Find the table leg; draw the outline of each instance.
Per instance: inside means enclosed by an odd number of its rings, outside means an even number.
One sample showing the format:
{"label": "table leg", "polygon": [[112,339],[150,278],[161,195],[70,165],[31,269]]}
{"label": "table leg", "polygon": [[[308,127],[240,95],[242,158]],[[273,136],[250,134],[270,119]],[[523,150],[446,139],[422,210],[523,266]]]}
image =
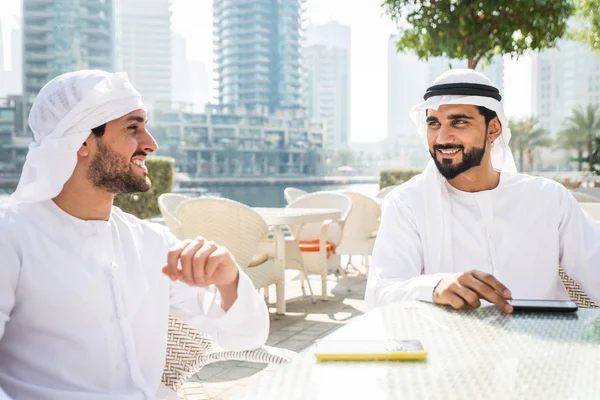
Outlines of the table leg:
{"label": "table leg", "polygon": [[281,272],[280,283],[276,285],[276,306],[277,314],[283,315],[286,311],[285,286],[285,237],[282,228],[279,226],[274,226],[274,236],[276,247],[277,258],[277,262],[280,267]]}

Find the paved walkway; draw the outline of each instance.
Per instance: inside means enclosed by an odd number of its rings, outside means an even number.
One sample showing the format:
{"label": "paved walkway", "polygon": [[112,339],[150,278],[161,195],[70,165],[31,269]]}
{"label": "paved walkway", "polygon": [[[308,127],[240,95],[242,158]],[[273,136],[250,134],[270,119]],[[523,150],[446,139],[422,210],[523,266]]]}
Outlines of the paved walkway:
{"label": "paved walkway", "polygon": [[[285,316],[276,316],[274,304],[270,304],[271,318],[271,329],[267,345],[288,349],[298,352],[312,345],[316,339],[323,337],[338,329],[365,311],[364,295],[366,283],[365,271],[359,265],[359,271],[349,273],[349,282],[350,292],[346,291],[342,280],[333,275],[328,276],[328,287],[329,295],[327,301],[319,300],[313,304],[309,296],[303,298],[300,287],[299,274],[295,271],[286,271],[286,287],[287,311]],[[200,372],[189,380],[179,392],[181,399],[192,400],[222,399],[224,395],[240,388],[246,384],[249,378],[262,371],[266,366],[262,364],[257,364],[235,361],[227,361],[213,364],[203,368]],[[310,278],[313,289],[320,294],[320,277],[312,274]],[[359,264],[361,257],[356,257],[355,264]],[[271,296],[271,302],[274,301],[274,292]]]}

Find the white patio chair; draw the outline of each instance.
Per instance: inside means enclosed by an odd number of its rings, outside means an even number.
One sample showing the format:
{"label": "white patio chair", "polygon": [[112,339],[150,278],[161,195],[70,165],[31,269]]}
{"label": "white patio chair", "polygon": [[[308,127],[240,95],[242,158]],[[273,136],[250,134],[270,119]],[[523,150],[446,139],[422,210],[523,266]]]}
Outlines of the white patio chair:
{"label": "white patio chair", "polygon": [[176,216],[175,211],[178,205],[182,202],[186,200],[190,199],[190,197],[185,195],[170,193],[163,193],[158,198],[158,205],[164,220],[165,224],[169,229],[176,237],[181,239],[179,232],[180,224]]}
{"label": "white patio chair", "polygon": [[388,186],[380,190],[376,196],[375,197],[379,199],[383,199],[394,189],[400,185],[391,185],[393,186]]}
{"label": "white patio chair", "polygon": [[341,210],[341,218],[337,221],[325,221],[321,223],[310,223],[288,226],[293,236],[286,244],[286,268],[295,269],[302,271],[302,288],[305,278],[314,302],[315,301],[311,285],[305,273],[321,274],[322,298],[327,301],[327,277],[328,269],[339,270],[344,280],[344,285],[348,288],[347,276],[340,264],[340,257],[334,250],[341,243],[344,232],[345,222],[352,208],[352,200],[347,196],[338,192],[322,192],[308,194],[297,199],[286,207],[291,208],[325,208]]}
{"label": "white patio chair", "polygon": [[220,361],[243,361],[267,364],[282,364],[294,356],[295,352],[285,349],[267,346],[251,351],[231,351],[221,348],[209,337],[170,316],[168,329],[166,359],[162,377],[162,382],[169,388],[176,391],[193,375],[199,372],[201,368],[209,364]]}
{"label": "white patio chair", "polygon": [[284,190],[284,197],[287,203],[288,204],[289,204],[296,199],[309,193],[303,190],[291,187],[289,187]]}
{"label": "white patio chair", "polygon": [[354,254],[362,256],[363,265],[368,269],[368,257],[372,252],[380,221],[381,213],[381,207],[373,198],[359,193],[348,191],[342,191],[342,193],[349,197],[352,202],[352,208],[345,222],[343,238],[336,249],[337,254],[349,255],[347,266],[351,264],[351,258]]}
{"label": "white patio chair", "polygon": [[180,234],[183,239],[202,236],[229,249],[239,264],[252,281],[256,289],[265,288],[265,294],[268,293],[267,287],[273,283],[276,287],[276,308],[278,314],[285,314],[285,291],[284,266],[277,262],[276,258],[259,251],[259,245],[266,236],[268,231],[268,226],[262,217],[251,208],[241,203],[223,198],[203,197],[205,198],[192,198],[181,203],[176,210],[176,216],[180,223]]}
{"label": "white patio chair", "polygon": [[592,219],[596,221],[600,221],[600,202],[581,202],[579,203],[583,210],[587,212],[587,213]]}

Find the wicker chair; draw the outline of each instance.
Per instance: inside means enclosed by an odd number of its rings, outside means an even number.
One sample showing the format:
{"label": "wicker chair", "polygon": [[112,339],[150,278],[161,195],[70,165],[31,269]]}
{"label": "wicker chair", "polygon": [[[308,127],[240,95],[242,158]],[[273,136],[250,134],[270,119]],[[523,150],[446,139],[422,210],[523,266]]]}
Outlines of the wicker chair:
{"label": "wicker chair", "polygon": [[584,308],[600,308],[587,295],[577,283],[573,279],[568,276],[561,267],[559,270],[559,275],[568,292],[570,297],[579,307]]}
{"label": "wicker chair", "polygon": [[171,193],[164,193],[158,197],[158,205],[166,225],[169,229],[176,237],[180,238],[180,223],[177,218],[175,214],[175,210],[178,205],[182,202],[189,199],[191,197],[183,195]]}
{"label": "wicker chair", "polygon": [[289,204],[291,203],[298,198],[308,194],[306,191],[299,189],[291,187],[287,187],[289,188],[284,189],[284,197],[288,205]]}
{"label": "wicker chair", "polygon": [[[316,302],[310,282],[304,273],[308,272],[321,275],[322,300],[328,300],[327,277],[329,269],[338,270],[343,278],[347,290],[348,282],[345,270],[341,267],[339,254],[331,254],[328,249],[332,245],[337,247],[343,239],[345,222],[352,208],[352,200],[347,196],[339,192],[321,191],[301,196],[289,204],[286,208],[322,208],[335,209],[341,211],[341,217],[336,221],[325,221],[321,223],[309,223],[298,225],[289,225],[293,238],[287,241],[286,254],[286,269],[302,270],[301,281],[302,288],[305,278],[314,302]],[[300,250],[303,243],[313,243],[313,248]]]}
{"label": "wicker chair", "polygon": [[192,238],[198,236],[202,236],[228,248],[253,283],[256,289],[265,288],[274,284],[276,288],[276,308],[278,314],[285,314],[285,272],[284,267],[277,259],[259,251],[259,246],[262,240],[267,237],[268,227],[263,218],[251,208],[241,203],[222,198],[203,197],[205,198],[195,198],[184,201],[176,208],[176,217],[180,222],[179,233],[181,239]]}
{"label": "wicker chair", "polygon": [[206,365],[220,361],[243,361],[267,364],[281,364],[288,361],[296,353],[289,350],[265,346],[259,349],[250,351],[230,351],[222,349],[211,339],[190,326],[170,317],[169,322],[167,348],[166,361],[162,379],[163,384],[172,390],[176,391],[193,375]]}
{"label": "wicker chair", "polygon": [[351,264],[352,255],[361,255],[363,258],[362,265],[368,269],[368,258],[372,253],[381,215],[381,207],[374,199],[365,195],[359,193],[348,191],[341,191],[340,193],[344,194],[350,198],[352,202],[352,208],[346,220],[342,240],[336,248],[336,252],[340,254],[348,255],[348,262],[346,267]]}

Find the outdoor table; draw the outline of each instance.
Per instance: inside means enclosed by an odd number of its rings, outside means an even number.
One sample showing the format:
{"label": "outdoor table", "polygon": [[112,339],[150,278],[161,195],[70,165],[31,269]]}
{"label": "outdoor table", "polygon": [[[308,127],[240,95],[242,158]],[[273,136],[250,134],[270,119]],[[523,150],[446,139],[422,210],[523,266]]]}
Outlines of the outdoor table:
{"label": "outdoor table", "polygon": [[472,310],[454,311],[448,307],[419,302],[406,302],[389,305],[369,311],[327,337],[332,339],[367,340],[391,338],[421,340],[429,354],[425,361],[365,362],[319,362],[314,358],[312,345],[288,364],[263,371],[226,399],[370,399],[546,399],[600,399],[600,309],[581,309],[575,313],[545,313],[521,312],[508,315],[493,306]]}

